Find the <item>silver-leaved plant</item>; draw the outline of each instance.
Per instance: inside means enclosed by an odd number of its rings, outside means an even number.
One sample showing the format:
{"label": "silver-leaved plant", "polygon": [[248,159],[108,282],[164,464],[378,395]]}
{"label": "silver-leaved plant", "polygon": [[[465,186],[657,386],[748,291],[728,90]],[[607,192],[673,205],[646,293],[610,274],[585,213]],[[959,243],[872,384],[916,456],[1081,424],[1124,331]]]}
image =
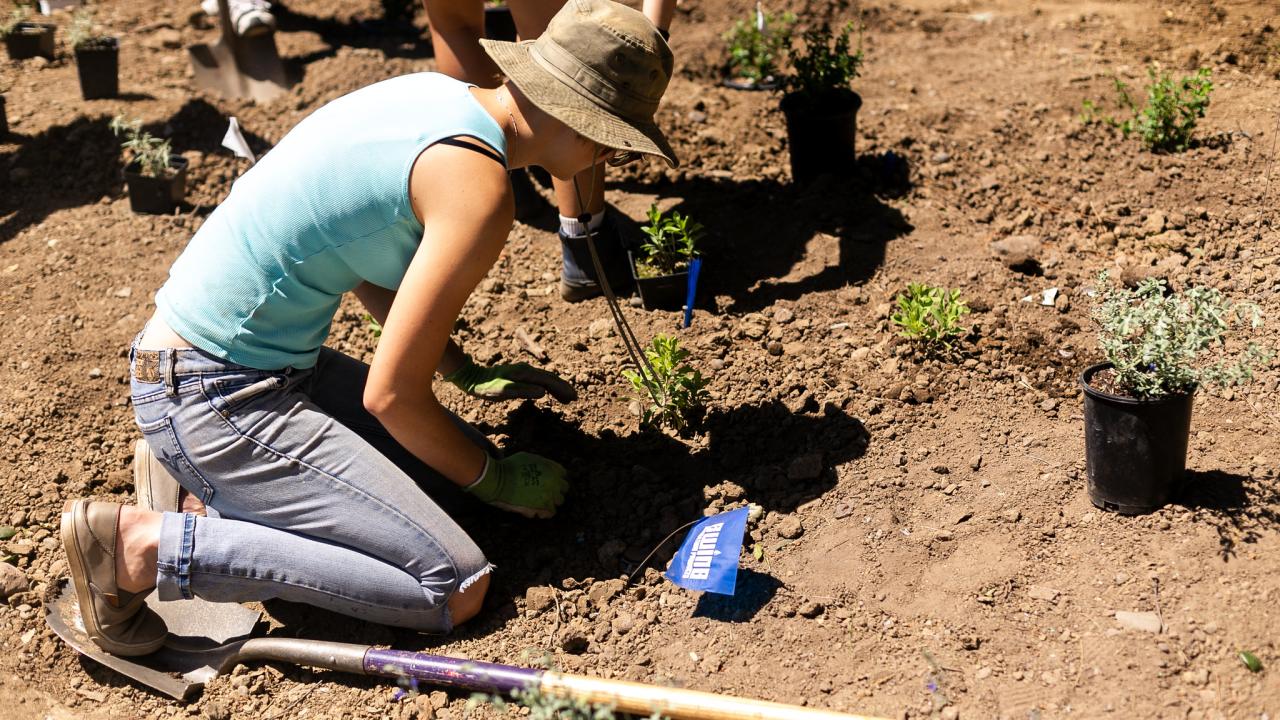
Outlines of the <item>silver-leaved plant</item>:
{"label": "silver-leaved plant", "polygon": [[1254,369],[1270,360],[1270,352],[1251,341],[1243,350],[1226,359],[1226,338],[1234,330],[1259,328],[1262,323],[1262,311],[1253,303],[1231,302],[1214,288],[1194,287],[1181,292],[1169,292],[1163,279],[1146,279],[1134,289],[1113,285],[1105,271],[1099,277],[1101,300],[1091,313],[1099,328],[1099,343],[1106,360],[1114,366],[1117,385],[1139,398],[1152,398],[1166,395],[1192,393],[1198,386],[1211,385],[1222,387],[1243,384],[1252,380]]}

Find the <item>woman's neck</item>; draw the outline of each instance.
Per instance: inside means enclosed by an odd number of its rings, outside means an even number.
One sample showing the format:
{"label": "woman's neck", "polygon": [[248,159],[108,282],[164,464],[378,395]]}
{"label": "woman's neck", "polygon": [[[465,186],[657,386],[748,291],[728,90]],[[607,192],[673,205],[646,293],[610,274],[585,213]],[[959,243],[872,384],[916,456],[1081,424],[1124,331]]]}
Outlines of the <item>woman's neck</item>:
{"label": "woman's neck", "polygon": [[527,166],[531,163],[537,143],[533,132],[515,100],[506,85],[495,89],[472,88],[471,91],[481,105],[503,131],[506,144],[508,167],[513,169]]}

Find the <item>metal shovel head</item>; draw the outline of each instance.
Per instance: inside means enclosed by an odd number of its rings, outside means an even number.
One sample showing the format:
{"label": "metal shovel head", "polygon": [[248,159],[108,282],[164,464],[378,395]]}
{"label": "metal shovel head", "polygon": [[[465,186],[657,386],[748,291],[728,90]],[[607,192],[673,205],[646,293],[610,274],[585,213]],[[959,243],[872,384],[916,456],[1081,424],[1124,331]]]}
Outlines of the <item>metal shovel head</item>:
{"label": "metal shovel head", "polygon": [[262,614],[236,603],[213,603],[199,599],[159,602],[153,592],[146,603],[165,620],[170,633],[163,648],[150,655],[138,657],[120,657],[106,653],[87,637],[74,588],[64,579],[58,598],[45,606],[47,624],[61,639],[80,653],[124,675],[178,700],[187,700],[203,688],[204,684],[218,674],[226,657],[234,654],[240,643],[252,633]]}
{"label": "metal shovel head", "polygon": [[224,36],[213,45],[202,44],[188,47],[195,83],[200,87],[212,90],[230,98],[247,98],[257,102],[267,102],[286,92],[290,85],[286,69],[277,51],[274,33],[265,33],[251,37]]}

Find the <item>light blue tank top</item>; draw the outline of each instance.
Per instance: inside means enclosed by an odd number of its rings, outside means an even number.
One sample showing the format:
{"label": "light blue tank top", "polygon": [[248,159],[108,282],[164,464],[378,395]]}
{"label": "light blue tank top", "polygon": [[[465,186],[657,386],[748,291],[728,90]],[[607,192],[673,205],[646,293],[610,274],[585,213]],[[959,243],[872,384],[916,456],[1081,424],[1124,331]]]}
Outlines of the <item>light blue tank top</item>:
{"label": "light blue tank top", "polygon": [[[365,281],[396,291],[421,240],[423,228],[414,215],[409,199],[409,177],[415,159],[430,145],[449,136],[471,136],[487,144],[505,159],[506,149],[504,133],[472,95],[467,84],[436,73],[418,73],[379,82],[328,103],[298,124],[267,155],[235,182],[227,199],[213,212],[172,267],[168,279],[155,298],[161,317],[173,330],[200,349],[234,363],[260,369],[304,368],[313,366],[343,294]],[[467,192],[466,178],[458,178],[458,192]]]}

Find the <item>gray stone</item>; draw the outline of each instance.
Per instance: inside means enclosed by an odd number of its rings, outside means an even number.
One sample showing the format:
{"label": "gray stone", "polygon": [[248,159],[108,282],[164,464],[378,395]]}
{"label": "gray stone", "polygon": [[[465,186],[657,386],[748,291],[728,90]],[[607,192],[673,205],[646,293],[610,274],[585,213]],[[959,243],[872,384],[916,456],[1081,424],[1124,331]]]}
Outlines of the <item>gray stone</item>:
{"label": "gray stone", "polygon": [[28,581],[24,573],[19,569],[7,563],[0,562],[0,601],[5,601],[14,594],[25,592],[28,588]]}
{"label": "gray stone", "polygon": [[1153,612],[1116,611],[1115,616],[1116,621],[1124,628],[1142,632],[1159,633],[1163,626],[1159,616]]}

